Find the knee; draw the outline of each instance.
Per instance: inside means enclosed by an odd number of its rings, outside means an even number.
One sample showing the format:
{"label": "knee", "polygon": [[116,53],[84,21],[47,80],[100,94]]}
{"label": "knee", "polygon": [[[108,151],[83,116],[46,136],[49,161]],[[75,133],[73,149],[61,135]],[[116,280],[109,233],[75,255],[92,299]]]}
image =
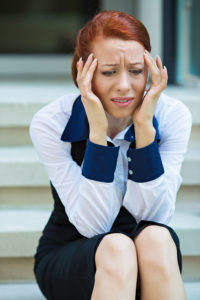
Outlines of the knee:
{"label": "knee", "polygon": [[114,233],[105,236],[100,243],[98,248],[96,252],[95,259],[97,270],[102,270],[108,274],[112,276],[116,277],[121,280],[125,280],[132,275],[137,275],[137,256],[135,246],[133,241],[129,237],[119,233]]}
{"label": "knee", "polygon": [[162,274],[164,276],[170,276],[174,268],[178,266],[177,257],[177,250],[174,242],[172,238],[170,233],[167,228],[155,225],[153,225],[145,228],[135,239],[135,245],[138,257],[139,268],[145,270],[153,270],[158,273]]}

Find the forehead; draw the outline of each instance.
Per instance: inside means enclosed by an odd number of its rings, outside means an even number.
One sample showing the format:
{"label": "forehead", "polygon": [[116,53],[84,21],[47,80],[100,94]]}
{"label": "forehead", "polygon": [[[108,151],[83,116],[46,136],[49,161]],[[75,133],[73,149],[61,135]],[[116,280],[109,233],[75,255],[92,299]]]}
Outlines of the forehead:
{"label": "forehead", "polygon": [[92,46],[92,50],[95,56],[100,60],[111,59],[111,58],[116,59],[120,59],[120,57],[126,57],[131,59],[138,58],[143,58],[144,48],[141,44],[136,41],[130,40],[124,40],[116,38],[100,38],[94,42]]}

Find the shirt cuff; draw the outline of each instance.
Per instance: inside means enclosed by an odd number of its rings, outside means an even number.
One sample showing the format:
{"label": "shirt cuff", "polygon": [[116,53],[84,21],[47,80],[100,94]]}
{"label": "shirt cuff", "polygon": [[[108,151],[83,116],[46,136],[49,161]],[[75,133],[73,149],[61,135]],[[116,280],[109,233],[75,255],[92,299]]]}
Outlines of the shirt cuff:
{"label": "shirt cuff", "polygon": [[116,147],[110,143],[108,144],[111,146],[105,146],[96,144],[88,140],[88,141],[85,153],[82,171],[82,175],[89,179],[90,179],[102,182],[113,182],[114,178],[114,174],[116,167],[119,149],[119,145],[118,147]]}
{"label": "shirt cuff", "polygon": [[147,146],[139,149],[129,148],[127,152],[128,160],[128,179],[129,179],[136,182],[145,182],[153,180],[161,176],[164,172],[164,170],[159,151],[158,147],[157,140],[154,140],[154,142]]}

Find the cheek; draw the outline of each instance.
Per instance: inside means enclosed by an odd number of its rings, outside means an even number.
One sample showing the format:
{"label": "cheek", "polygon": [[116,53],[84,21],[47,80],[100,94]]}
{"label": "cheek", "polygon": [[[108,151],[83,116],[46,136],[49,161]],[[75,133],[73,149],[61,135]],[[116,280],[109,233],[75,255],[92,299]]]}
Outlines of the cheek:
{"label": "cheek", "polygon": [[97,89],[98,89],[98,87],[100,84],[101,78],[100,80],[99,72],[96,70],[94,73],[92,80],[92,86]]}
{"label": "cheek", "polygon": [[91,83],[92,90],[95,94],[98,90],[99,82],[98,77],[94,75]]}
{"label": "cheek", "polygon": [[146,77],[142,76],[144,77],[141,77],[141,78],[136,81],[138,82],[135,82],[135,89],[139,92],[145,90],[146,84],[147,84],[147,80]]}
{"label": "cheek", "polygon": [[148,72],[146,69],[142,75],[141,79],[140,80],[140,87],[141,89],[145,89],[146,86],[148,81]]}
{"label": "cheek", "polygon": [[108,81],[104,79],[104,77],[97,75],[99,74],[94,74],[92,81],[92,88],[93,92],[97,95],[103,95],[105,90],[107,90],[108,82]]}

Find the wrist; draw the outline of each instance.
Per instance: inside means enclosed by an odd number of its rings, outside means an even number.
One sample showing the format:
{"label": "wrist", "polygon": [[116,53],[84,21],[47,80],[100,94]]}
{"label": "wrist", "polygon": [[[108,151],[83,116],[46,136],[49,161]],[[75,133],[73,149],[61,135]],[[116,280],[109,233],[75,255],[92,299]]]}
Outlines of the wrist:
{"label": "wrist", "polygon": [[153,123],[153,119],[151,117],[149,120],[143,121],[135,121],[135,120],[133,121],[134,127],[139,129],[141,129],[139,128],[148,130],[154,129]]}
{"label": "wrist", "polygon": [[154,142],[156,134],[156,131],[152,124],[150,125],[145,124],[141,125],[142,124],[138,125],[134,124],[135,135],[136,145],[136,149],[145,147],[149,145]]}
{"label": "wrist", "polygon": [[89,137],[90,141],[96,144],[107,146],[106,131],[102,131],[100,132],[94,131],[96,132],[90,132]]}

